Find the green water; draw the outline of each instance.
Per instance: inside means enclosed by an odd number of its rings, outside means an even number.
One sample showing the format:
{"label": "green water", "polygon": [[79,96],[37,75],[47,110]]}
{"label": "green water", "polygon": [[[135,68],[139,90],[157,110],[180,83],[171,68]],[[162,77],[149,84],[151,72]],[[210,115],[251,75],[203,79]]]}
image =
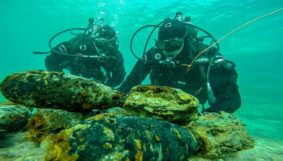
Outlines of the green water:
{"label": "green water", "polygon": [[[145,1],[129,0],[63,0],[59,1],[51,0],[0,0],[0,81],[8,75],[15,72],[38,69],[45,69],[44,64],[45,55],[33,55],[31,51],[38,50],[44,51],[48,50],[47,42],[52,35],[64,29],[74,27],[86,27],[88,18],[93,17],[100,17],[104,18],[106,23],[111,25],[119,32],[120,48],[124,56],[127,74],[131,70],[136,60],[130,53],[129,44],[130,39],[135,30],[143,25],[150,24],[156,24],[166,17],[173,17],[177,11],[181,11],[186,15],[191,16],[193,23],[207,30],[218,39],[222,36],[236,27],[258,16],[283,7],[283,0],[248,0],[244,1],[236,0],[184,0],[180,1],[158,0]],[[240,117],[247,127],[252,136],[282,140],[283,123],[283,104],[282,100],[283,96],[283,62],[282,64],[283,56],[283,11],[256,22],[232,35],[220,43],[221,51],[228,59],[232,60],[237,64],[237,68],[239,75],[239,83],[243,104],[236,114]],[[143,48],[144,42],[148,32],[143,32],[135,44],[135,50],[139,51]],[[4,101],[3,96],[0,96],[0,102]]]}

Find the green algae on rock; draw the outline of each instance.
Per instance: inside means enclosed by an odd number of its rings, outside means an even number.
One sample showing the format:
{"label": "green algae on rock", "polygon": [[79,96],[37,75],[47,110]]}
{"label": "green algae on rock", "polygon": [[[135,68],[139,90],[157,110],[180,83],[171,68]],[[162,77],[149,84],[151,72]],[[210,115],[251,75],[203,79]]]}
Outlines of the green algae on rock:
{"label": "green algae on rock", "polygon": [[244,126],[243,126],[238,118],[231,114],[223,112],[218,113],[207,113],[203,115],[198,117],[198,119],[187,126],[190,129],[194,129],[198,135],[203,144],[200,150],[197,155],[203,158],[208,158],[212,159],[221,158],[226,155],[245,149],[253,148],[254,142],[252,138],[248,134]]}
{"label": "green algae on rock", "polygon": [[101,114],[89,119],[83,123],[66,130],[61,131],[60,133],[51,138],[52,143],[50,144],[46,153],[45,160],[63,160],[66,158],[69,160],[79,160],[83,161],[94,160],[156,160],[172,160],[176,161],[181,160],[185,160],[192,154],[197,151],[200,146],[199,140],[192,131],[177,125],[164,121],[159,120],[152,118],[148,118],[133,116],[126,116],[110,114]]}
{"label": "green algae on rock", "polygon": [[20,129],[25,126],[28,120],[29,116],[31,112],[28,108],[22,105],[12,104],[1,104],[0,107],[0,133],[6,132],[11,132]]}
{"label": "green algae on rock", "polygon": [[36,142],[40,142],[46,137],[51,134],[56,134],[60,132],[62,130],[70,128],[78,124],[83,120],[83,116],[79,113],[65,111],[61,110],[53,109],[40,109],[29,119],[28,124],[28,129],[29,133],[28,138],[32,141]]}
{"label": "green algae on rock", "polygon": [[61,72],[39,71],[31,71],[27,72],[24,72],[13,74],[5,78],[0,87],[3,94],[7,99],[13,102],[23,104],[27,106],[43,107],[56,108],[63,108],[69,111],[74,111],[87,112],[93,109],[103,109],[109,107],[119,106],[120,104],[121,93],[109,87],[95,81],[72,75],[66,75]]}
{"label": "green algae on rock", "polygon": [[198,113],[197,109],[198,105],[198,100],[193,96],[179,89],[175,89],[170,87],[162,86],[143,86],[139,85],[132,88],[128,96],[125,101],[124,106],[130,113],[137,115],[160,118],[174,123],[185,124],[197,118]]}

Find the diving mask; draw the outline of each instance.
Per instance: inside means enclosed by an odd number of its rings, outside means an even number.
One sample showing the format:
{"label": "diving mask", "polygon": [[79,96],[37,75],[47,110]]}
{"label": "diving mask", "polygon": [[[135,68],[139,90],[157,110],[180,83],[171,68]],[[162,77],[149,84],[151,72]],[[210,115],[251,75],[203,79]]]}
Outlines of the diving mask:
{"label": "diving mask", "polygon": [[101,50],[117,49],[118,43],[116,38],[109,39],[103,38],[96,38],[95,37],[94,42],[95,47],[100,49]]}
{"label": "diving mask", "polygon": [[171,52],[176,51],[182,48],[183,48],[184,44],[184,40],[181,38],[172,38],[174,39],[164,40],[158,40],[155,42],[155,46],[159,49],[163,51]]}

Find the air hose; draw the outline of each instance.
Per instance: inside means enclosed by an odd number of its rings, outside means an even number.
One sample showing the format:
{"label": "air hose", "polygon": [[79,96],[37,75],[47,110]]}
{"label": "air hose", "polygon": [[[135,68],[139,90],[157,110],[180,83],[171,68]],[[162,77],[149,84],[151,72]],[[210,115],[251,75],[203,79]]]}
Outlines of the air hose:
{"label": "air hose", "polygon": [[54,51],[53,47],[52,46],[52,41],[58,36],[66,32],[77,30],[87,31],[89,29],[85,28],[69,28],[71,29],[67,29],[57,33],[50,38],[48,44],[50,51],[42,52],[38,51],[34,51],[33,54],[48,54],[52,51]]}

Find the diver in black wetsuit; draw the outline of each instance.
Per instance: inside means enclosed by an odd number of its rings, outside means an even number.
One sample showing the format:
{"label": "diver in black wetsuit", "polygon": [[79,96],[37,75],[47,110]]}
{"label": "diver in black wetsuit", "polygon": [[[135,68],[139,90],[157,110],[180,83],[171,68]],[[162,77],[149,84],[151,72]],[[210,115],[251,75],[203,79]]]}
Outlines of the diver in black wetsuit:
{"label": "diver in black wetsuit", "polygon": [[90,19],[89,26],[87,30],[84,33],[78,34],[72,39],[68,41],[63,42],[59,44],[55,47],[51,49],[51,54],[47,56],[45,60],[45,64],[47,69],[53,71],[63,71],[64,69],[68,70],[72,74],[79,75],[84,77],[93,79],[97,81],[105,84],[109,86],[114,87],[120,84],[124,79],[125,74],[124,61],[123,57],[121,53],[118,49],[118,42],[116,33],[114,29],[107,25],[96,25],[93,23],[93,19]]}
{"label": "diver in black wetsuit", "polygon": [[197,97],[202,105],[208,100],[210,107],[206,108],[203,107],[203,112],[213,112],[224,111],[232,113],[236,111],[241,106],[241,98],[238,90],[237,79],[238,75],[235,69],[235,63],[225,59],[218,51],[219,49],[215,47],[211,48],[201,56],[197,58],[189,71],[183,64],[191,64],[196,55],[208,47],[203,40],[205,38],[198,37],[198,30],[194,26],[187,22],[188,18],[182,19],[176,15],[176,19],[166,19],[155,28],[159,28],[158,35],[158,39],[153,47],[143,54],[143,57],[137,62],[129,75],[119,88],[123,92],[127,93],[133,86],[141,84],[148,74],[150,75],[151,84],[179,88]]}

